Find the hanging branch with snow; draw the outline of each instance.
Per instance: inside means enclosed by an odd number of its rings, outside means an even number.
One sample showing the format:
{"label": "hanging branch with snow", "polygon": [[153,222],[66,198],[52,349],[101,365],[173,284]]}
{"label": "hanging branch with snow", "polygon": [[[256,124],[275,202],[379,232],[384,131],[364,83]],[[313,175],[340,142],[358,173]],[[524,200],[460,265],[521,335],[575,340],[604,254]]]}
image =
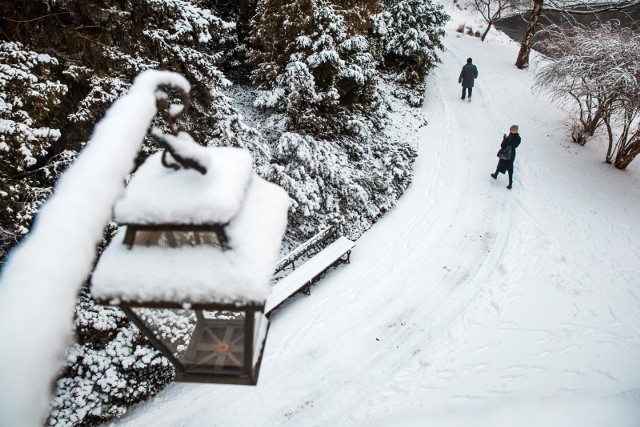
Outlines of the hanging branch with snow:
{"label": "hanging branch with snow", "polygon": [[523,37],[517,59],[515,64],[517,68],[522,69],[527,68],[529,64],[529,58],[533,45],[534,38],[539,22],[540,18],[544,12],[557,12],[561,14],[566,21],[574,25],[576,21],[573,15],[596,15],[605,12],[619,12],[624,14],[633,21],[637,19],[625,10],[640,6],[640,0],[628,0],[604,2],[573,1],[557,0],[533,0],[531,9],[529,13],[527,28]]}
{"label": "hanging branch with snow", "polygon": [[0,339],[3,343],[3,351],[0,355],[0,381],[6,394],[0,400],[0,425],[25,426],[40,426],[47,412],[52,384],[62,363],[62,358],[71,338],[71,322],[77,295],[92,268],[98,243],[102,237],[105,226],[111,218],[113,204],[121,196],[126,178],[132,170],[150,122],[157,112],[156,101],[159,85],[166,85],[179,88],[187,94],[191,87],[184,77],[171,72],[147,71],[136,78],[128,94],[115,102],[96,126],[91,141],[60,179],[54,194],[41,209],[29,235],[11,254],[0,278]]}

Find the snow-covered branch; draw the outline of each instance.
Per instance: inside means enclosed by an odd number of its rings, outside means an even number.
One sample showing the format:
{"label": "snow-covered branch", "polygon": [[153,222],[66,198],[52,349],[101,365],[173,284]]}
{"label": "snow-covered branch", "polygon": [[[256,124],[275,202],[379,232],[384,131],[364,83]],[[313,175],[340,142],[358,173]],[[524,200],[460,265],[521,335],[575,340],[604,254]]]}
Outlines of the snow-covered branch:
{"label": "snow-covered branch", "polygon": [[[601,125],[606,125],[608,133],[609,145],[606,161],[611,162],[615,159],[616,168],[624,169],[637,154],[635,148],[639,143],[631,129],[638,124],[636,118],[640,110],[640,65],[640,35],[628,28],[619,28],[609,23],[587,28],[576,26],[569,28],[552,26],[545,30],[549,37],[543,44],[551,56],[550,63],[540,68],[536,75],[535,86],[550,93],[554,100],[560,102],[573,101],[577,106],[577,114],[571,127],[572,139],[583,146]],[[618,128],[619,135],[615,144],[613,138]]]}
{"label": "snow-covered branch", "polygon": [[561,2],[549,1],[550,6],[545,6],[545,11],[551,11],[571,14],[576,15],[582,15],[595,14],[605,12],[609,12],[622,11],[629,8],[640,5],[640,0],[635,0],[633,1],[624,1],[605,4],[599,4],[595,5],[587,3],[570,4],[570,6],[564,5]]}
{"label": "snow-covered branch", "polygon": [[175,86],[188,93],[191,85],[181,76],[172,72],[147,71],[137,77],[128,94],[115,102],[96,126],[91,140],[72,166],[66,171],[57,184],[55,193],[42,208],[29,235],[11,254],[0,278],[0,340],[3,344],[3,350],[0,354],[0,382],[3,394],[0,399],[0,426],[40,426],[47,412],[51,388],[62,362],[62,357],[71,337],[71,323],[77,295],[93,265],[97,245],[112,214],[112,206],[122,193],[126,177],[131,171],[150,122],[156,113],[156,91],[159,85]]}

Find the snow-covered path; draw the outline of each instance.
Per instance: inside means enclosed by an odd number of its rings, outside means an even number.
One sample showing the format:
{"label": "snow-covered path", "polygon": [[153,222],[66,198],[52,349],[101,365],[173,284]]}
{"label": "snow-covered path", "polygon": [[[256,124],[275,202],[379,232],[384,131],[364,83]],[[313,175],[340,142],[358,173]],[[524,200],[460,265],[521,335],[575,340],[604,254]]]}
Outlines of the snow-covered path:
{"label": "snow-covered path", "polygon": [[[125,426],[334,426],[355,425],[412,412],[466,407],[471,404],[498,405],[537,397],[608,396],[640,388],[640,179],[637,164],[624,173],[602,163],[603,149],[594,144],[580,149],[567,142],[561,112],[530,92],[531,75],[513,66],[518,46],[499,37],[488,42],[455,33],[451,22],[442,64],[429,76],[425,111],[430,124],[423,128],[413,184],[396,207],[356,242],[351,265],[339,267],[312,288],[312,296],[297,296],[274,314],[258,387],[215,385],[173,384],[151,401],[140,405],[115,424]],[[516,162],[514,190],[506,190],[506,176],[491,179],[502,134],[518,123],[523,140]],[[480,71],[472,103],[461,102],[457,77],[468,56],[472,56]]]}

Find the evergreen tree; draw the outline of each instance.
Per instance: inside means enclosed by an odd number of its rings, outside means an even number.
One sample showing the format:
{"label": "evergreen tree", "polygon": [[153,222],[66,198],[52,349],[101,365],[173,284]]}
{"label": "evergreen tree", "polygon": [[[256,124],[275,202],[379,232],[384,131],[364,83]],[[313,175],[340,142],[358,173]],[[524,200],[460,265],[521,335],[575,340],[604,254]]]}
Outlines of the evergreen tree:
{"label": "evergreen tree", "polygon": [[[289,130],[325,137],[339,135],[349,135],[353,128],[348,125],[351,115],[365,113],[378,114],[375,74],[375,59],[369,50],[370,46],[365,36],[350,28],[344,14],[328,1],[302,0],[291,1],[283,5],[276,0],[266,0],[259,3],[252,33],[252,40],[259,43],[251,54],[251,62],[257,65],[252,76],[258,87],[269,90],[258,99],[257,105],[287,112]],[[285,31],[273,32],[275,27],[282,27]],[[296,74],[294,84],[289,80]],[[309,92],[303,97],[302,92]]]}
{"label": "evergreen tree", "polygon": [[[40,2],[29,0],[16,0],[10,15],[0,19],[0,26],[11,39],[22,40],[29,46],[41,49],[57,59],[60,69],[56,77],[69,88],[65,101],[60,107],[56,118],[62,123],[59,146],[77,150],[87,141],[95,123],[113,101],[125,93],[134,77],[141,71],[151,68],[167,69],[181,73],[192,83],[192,105],[184,128],[192,134],[197,141],[203,142],[211,137],[211,130],[228,117],[237,113],[222,90],[230,83],[218,67],[227,58],[226,52],[238,45],[235,23],[223,21],[212,9],[205,9],[192,0],[130,0],[104,5],[96,0],[81,2],[70,0],[59,0],[55,2]],[[17,29],[11,32],[7,26],[13,21],[25,22]]]}
{"label": "evergreen tree", "polygon": [[416,155],[416,149],[405,141],[386,138],[384,134],[372,139],[369,144],[363,145],[350,139],[334,141],[318,140],[309,135],[285,132],[279,139],[274,150],[274,160],[269,169],[267,178],[283,187],[294,201],[290,211],[290,225],[293,237],[303,239],[315,234],[320,226],[326,224],[328,218],[341,218],[345,220],[343,232],[349,236],[358,236],[371,226],[379,217],[392,207],[411,181],[411,167]]}
{"label": "evergreen tree", "polygon": [[165,358],[146,342],[120,309],[109,307],[96,306],[84,290],[80,295],[75,315],[75,325],[78,341],[72,345],[68,352],[64,373],[56,384],[55,396],[52,401],[48,425],[55,426],[94,426],[121,415],[133,404],[148,399],[173,379],[173,369]]}
{"label": "evergreen tree", "polygon": [[38,208],[51,192],[51,188],[60,170],[66,166],[72,153],[64,152],[54,155],[52,148],[60,139],[60,123],[55,121],[53,112],[59,105],[62,97],[68,90],[67,86],[52,78],[52,72],[59,64],[55,58],[28,49],[20,43],[6,42],[0,44],[0,262],[4,257],[7,249],[27,233],[33,217]]}
{"label": "evergreen tree", "polygon": [[[443,10],[443,6],[434,4],[429,0],[394,0],[388,2],[384,12],[374,17],[373,32],[379,39],[384,69],[393,72],[397,81],[408,85],[408,92],[405,96],[412,105],[421,105],[424,88],[423,82],[429,72],[440,60],[437,54],[437,50],[445,50],[441,40],[445,36],[444,25],[449,17]],[[418,90],[412,91],[412,87]]]}
{"label": "evergreen tree", "polygon": [[251,60],[255,67],[252,76],[255,85],[264,90],[254,103],[272,113],[272,123],[279,123],[281,132],[272,134],[274,159],[265,176],[285,188],[294,201],[290,214],[291,228],[298,238],[309,237],[330,217],[340,216],[348,220],[345,231],[355,237],[369,227],[383,212],[391,207],[409,182],[411,164],[415,156],[415,149],[402,141],[391,140],[380,134],[385,120],[385,113],[378,87],[376,48],[370,41],[371,13],[381,11],[380,3],[354,0],[340,3],[340,10],[332,2],[321,0],[263,0],[258,3],[251,39],[254,49],[251,53]]}

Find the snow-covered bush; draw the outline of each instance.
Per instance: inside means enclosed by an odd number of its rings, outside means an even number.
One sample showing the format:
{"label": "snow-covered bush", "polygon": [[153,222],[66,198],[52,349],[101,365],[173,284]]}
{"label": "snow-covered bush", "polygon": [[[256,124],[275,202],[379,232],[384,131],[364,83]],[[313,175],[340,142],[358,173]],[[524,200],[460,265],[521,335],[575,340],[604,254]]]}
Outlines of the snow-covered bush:
{"label": "snow-covered bush", "polygon": [[133,78],[141,71],[158,68],[181,72],[192,84],[192,105],[182,127],[203,143],[211,138],[211,131],[230,115],[238,114],[222,91],[230,83],[220,69],[220,65],[238,45],[235,23],[222,20],[215,12],[215,2],[202,3],[194,0],[134,0],[109,4],[93,0],[82,2],[63,0],[52,2],[41,2],[29,0],[16,0],[16,10],[27,10],[39,19],[22,16],[14,18],[25,21],[19,38],[28,39],[31,46],[42,46],[56,53],[62,73],[59,77],[69,88],[68,101],[63,106],[70,121],[61,128],[61,144],[80,148],[88,139],[94,123],[114,100],[126,92]]}
{"label": "snow-covered bush", "polygon": [[550,57],[549,63],[541,64],[536,73],[535,87],[550,93],[555,101],[573,106],[575,112],[571,125],[571,136],[574,141],[583,145],[593,136],[598,128],[605,125],[609,142],[605,161],[614,164],[616,168],[623,169],[640,153],[640,61],[640,34],[629,28],[622,28],[612,22],[587,27],[575,26],[565,28],[556,26],[549,27],[543,44]]}
{"label": "snow-covered bush", "polygon": [[445,36],[444,25],[449,18],[442,5],[433,3],[429,0],[400,0],[389,2],[389,7],[382,13],[374,17],[373,33],[381,39],[383,62],[385,68],[397,72],[399,81],[417,84],[421,83],[428,73],[440,60],[437,54],[437,50],[445,50],[441,40]]}
{"label": "snow-covered bush", "polygon": [[269,180],[282,186],[293,200],[290,216],[292,235],[300,239],[315,234],[321,226],[327,223],[329,218],[341,218],[345,221],[342,232],[354,238],[360,235],[374,223],[382,214],[395,205],[396,201],[410,183],[411,177],[411,165],[416,155],[415,147],[404,141],[372,138],[367,145],[348,138],[333,141],[316,139],[309,135],[286,132],[278,139],[274,154],[274,160],[266,175]]}
{"label": "snow-covered bush", "polygon": [[0,46],[0,261],[4,258],[5,252],[10,245],[18,241],[27,231],[38,208],[51,192],[51,187],[60,169],[68,164],[70,153],[53,151],[52,146],[60,139],[61,133],[53,117],[52,110],[56,109],[69,88],[52,77],[52,69],[60,65],[56,59],[48,55],[29,50],[20,43],[2,42]]}
{"label": "snow-covered bush", "polygon": [[75,322],[77,341],[68,351],[64,375],[58,380],[49,418],[47,424],[53,426],[92,426],[121,415],[133,404],[147,399],[173,379],[173,369],[165,358],[148,344],[135,327],[129,323],[122,311],[116,308],[96,306],[84,291],[80,295],[75,315]]}
{"label": "snow-covered bush", "polygon": [[350,1],[348,7],[338,9],[332,2],[321,0],[294,0],[286,1],[264,0],[258,3],[251,36],[254,48],[250,55],[254,68],[252,80],[262,90],[254,105],[271,114],[270,142],[274,157],[269,168],[261,172],[263,176],[287,189],[294,202],[290,214],[290,232],[298,239],[309,237],[330,218],[341,217],[345,220],[345,232],[353,237],[360,235],[385,211],[391,207],[410,181],[411,164],[415,156],[415,149],[405,142],[386,138],[381,134],[386,114],[379,91],[379,75],[376,69],[378,46],[370,41],[371,13],[381,11],[381,2]]}
{"label": "snow-covered bush", "polygon": [[[256,47],[251,53],[251,61],[255,66],[252,76],[253,82],[266,91],[256,101],[256,105],[287,113],[287,130],[323,137],[352,134],[353,128],[347,125],[352,117],[363,113],[375,115],[377,111],[377,100],[375,74],[375,60],[366,37],[350,28],[342,11],[338,11],[332,3],[322,0],[296,0],[278,8],[279,1],[265,0],[258,4],[252,35],[252,39]],[[283,27],[285,31],[275,30]]]}

